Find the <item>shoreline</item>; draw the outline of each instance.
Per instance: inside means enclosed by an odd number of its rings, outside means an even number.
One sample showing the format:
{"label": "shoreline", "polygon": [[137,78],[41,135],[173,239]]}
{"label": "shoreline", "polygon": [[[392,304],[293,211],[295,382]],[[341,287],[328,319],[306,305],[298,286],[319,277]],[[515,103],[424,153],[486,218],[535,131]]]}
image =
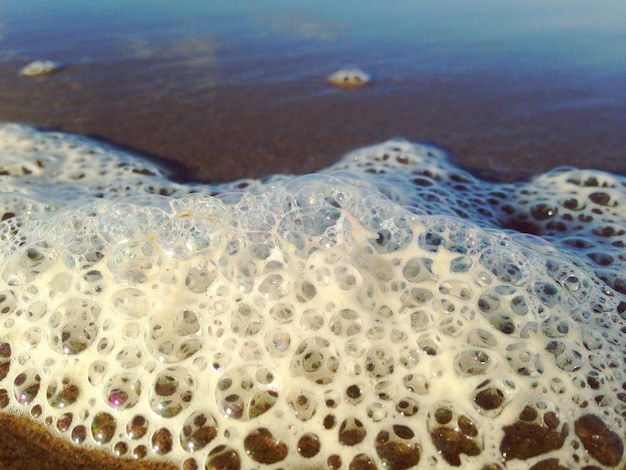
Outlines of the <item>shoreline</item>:
{"label": "shoreline", "polygon": [[137,95],[131,93],[135,84],[120,71],[108,78],[117,84],[104,90],[97,70],[83,71],[87,78],[74,79],[77,72],[70,67],[54,75],[30,79],[15,76],[15,69],[0,66],[0,82],[9,83],[0,93],[0,121],[24,123],[43,129],[77,134],[101,140],[133,153],[182,166],[186,175],[182,179],[216,183],[286,173],[301,174],[314,172],[330,166],[349,151],[398,137],[443,148],[460,167],[483,179],[507,182],[526,179],[560,166],[571,166],[626,174],[623,152],[626,142],[623,106],[618,99],[613,103],[584,103],[585,90],[553,90],[548,93],[511,81],[512,77],[496,73],[466,77],[431,78],[394,81],[393,77],[378,77],[374,83],[357,90],[335,89],[322,77],[310,77],[302,82],[247,85],[217,85],[197,95],[176,93],[171,99],[158,90],[149,89]]}

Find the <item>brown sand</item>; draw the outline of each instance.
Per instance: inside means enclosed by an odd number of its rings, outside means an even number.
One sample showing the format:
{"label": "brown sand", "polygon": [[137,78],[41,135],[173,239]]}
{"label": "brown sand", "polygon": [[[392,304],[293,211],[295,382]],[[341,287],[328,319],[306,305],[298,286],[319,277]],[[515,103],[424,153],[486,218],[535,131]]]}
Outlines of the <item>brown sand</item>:
{"label": "brown sand", "polygon": [[196,180],[220,182],[246,177],[256,178],[273,173],[306,173],[325,168],[351,149],[397,137],[442,145],[448,148],[462,166],[480,175],[511,181],[564,165],[626,173],[626,161],[623,154],[626,142],[626,113],[622,102],[585,104],[589,89],[535,89],[518,78],[495,72],[483,75],[416,79],[409,82],[382,76],[370,86],[355,90],[338,90],[329,85],[324,77],[311,77],[300,81],[251,85],[214,85],[191,92],[148,82],[144,88],[135,82],[141,79],[122,66],[112,71],[92,65],[77,65],[52,76],[30,79],[18,76],[16,67],[0,67],[0,120],[27,123],[46,128],[98,137],[139,152],[183,163]]}
{"label": "brown sand", "polygon": [[178,467],[169,464],[146,461],[134,461],[126,459],[119,459],[106,452],[98,450],[89,450],[71,445],[69,442],[53,438],[43,426],[34,423],[28,419],[0,413],[0,468],[7,470],[78,470],[87,469],[110,470],[174,470]]}

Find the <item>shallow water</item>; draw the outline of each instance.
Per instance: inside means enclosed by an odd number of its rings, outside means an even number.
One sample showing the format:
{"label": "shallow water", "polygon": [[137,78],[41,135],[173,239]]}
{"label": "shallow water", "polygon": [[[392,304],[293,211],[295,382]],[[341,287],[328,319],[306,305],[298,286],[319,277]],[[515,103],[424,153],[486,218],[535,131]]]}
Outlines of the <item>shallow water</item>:
{"label": "shallow water", "polygon": [[398,76],[447,71],[466,71],[489,67],[517,69],[525,72],[550,69],[568,72],[586,67],[588,73],[622,72],[626,53],[626,31],[622,20],[626,10],[622,2],[614,0],[592,5],[585,1],[528,2],[507,5],[491,0],[483,0],[469,4],[447,1],[399,2],[392,8],[379,2],[341,2],[319,1],[309,5],[295,6],[290,2],[276,0],[259,3],[234,4],[214,1],[185,1],[175,8],[170,2],[106,1],[85,3],[78,0],[54,2],[27,0],[4,5],[2,13],[4,56],[26,58],[45,54],[56,60],[108,63],[168,55],[161,50],[175,44],[180,58],[201,52],[193,46],[213,44],[225,52],[236,47],[236,55],[220,54],[219,63],[245,62],[250,67],[252,58],[261,61],[275,58],[285,63],[282,72],[259,70],[252,80],[282,81],[299,75],[297,67],[284,60],[315,54],[324,60],[325,67],[342,66],[353,57],[368,68],[379,65],[383,74],[392,65]]}
{"label": "shallow water", "polygon": [[[352,148],[398,136],[435,143],[451,150],[462,165],[502,179],[514,180],[564,164],[623,172],[626,117],[625,71],[626,51],[625,5],[620,1],[504,4],[497,2],[397,2],[392,9],[379,2],[320,2],[295,7],[288,2],[236,3],[189,0],[173,7],[171,2],[83,2],[76,0],[53,2],[29,0],[5,3],[0,11],[0,119],[97,136],[144,152],[185,162],[200,179],[220,181],[275,172],[306,172],[321,169]],[[361,67],[374,77],[372,86],[348,92],[329,87],[325,77],[346,64]],[[19,68],[36,59],[55,60],[67,65],[59,73],[35,80],[18,77]]]}

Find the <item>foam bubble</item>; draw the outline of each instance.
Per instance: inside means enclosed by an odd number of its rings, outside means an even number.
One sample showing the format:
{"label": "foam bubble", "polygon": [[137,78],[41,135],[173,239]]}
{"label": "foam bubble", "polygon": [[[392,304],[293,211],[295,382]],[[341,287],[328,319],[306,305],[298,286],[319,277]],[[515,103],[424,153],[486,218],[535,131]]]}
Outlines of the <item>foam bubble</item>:
{"label": "foam bubble", "polygon": [[20,75],[27,77],[34,77],[43,75],[47,75],[56,71],[61,68],[61,64],[52,61],[46,60],[37,60],[30,63],[24,67],[20,71]]}
{"label": "foam bubble", "polygon": [[439,149],[397,140],[357,150],[323,172],[301,177],[275,175],[265,180],[212,185],[172,183],[154,164],[81,138],[8,124],[0,126],[0,409],[41,422],[55,435],[79,446],[104,448],[116,456],[171,461],[183,468],[410,468],[414,466],[492,468],[542,466],[621,468],[624,464],[624,341],[626,302],[623,249],[626,236],[624,177],[589,170],[559,169],[515,185],[482,182],[452,165]]}
{"label": "foam bubble", "polygon": [[337,71],[330,75],[328,79],[330,83],[338,87],[349,88],[356,88],[361,87],[369,83],[371,79],[369,75],[360,69],[356,68],[345,68]]}

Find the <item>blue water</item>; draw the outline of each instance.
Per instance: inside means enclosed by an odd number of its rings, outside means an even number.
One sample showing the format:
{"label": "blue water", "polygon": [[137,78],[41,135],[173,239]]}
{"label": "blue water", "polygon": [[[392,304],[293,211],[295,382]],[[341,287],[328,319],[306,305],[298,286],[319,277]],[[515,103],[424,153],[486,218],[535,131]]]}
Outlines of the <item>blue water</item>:
{"label": "blue water", "polygon": [[[177,50],[180,55],[194,54],[194,45],[201,41],[214,43],[220,50],[220,60],[226,62],[259,59],[312,56],[339,64],[352,61],[380,72],[390,67],[398,77],[411,74],[457,72],[497,67],[515,69],[525,73],[549,69],[589,75],[623,73],[626,62],[626,2],[617,0],[589,1],[549,1],[504,2],[492,0],[472,2],[442,1],[398,1],[391,4],[377,1],[320,1],[296,5],[289,1],[235,2],[189,0],[183,2],[114,0],[85,2],[81,0],[22,0],[4,3],[0,12],[3,58],[34,58],[45,56],[55,60],[85,60],[108,62],[138,58],[176,43],[188,45]],[[296,73],[287,66],[283,73],[287,76]]]}

